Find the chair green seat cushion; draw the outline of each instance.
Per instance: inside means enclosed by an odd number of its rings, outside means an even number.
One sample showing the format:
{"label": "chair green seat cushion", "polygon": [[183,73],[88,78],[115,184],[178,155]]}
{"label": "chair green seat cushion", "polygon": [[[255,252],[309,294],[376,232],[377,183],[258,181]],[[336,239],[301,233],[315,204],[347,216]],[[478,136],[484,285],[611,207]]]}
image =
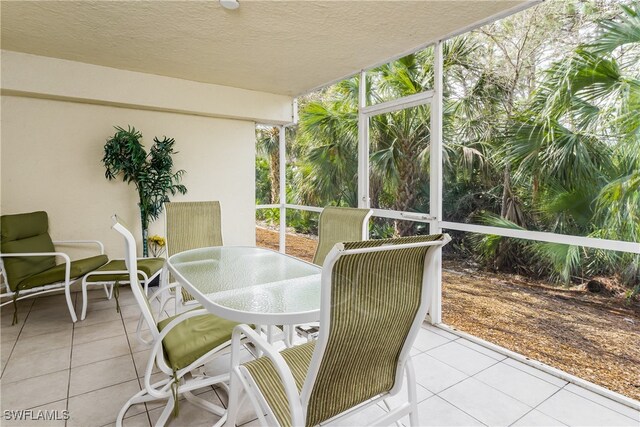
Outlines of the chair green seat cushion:
{"label": "chair green seat cushion", "polygon": [[[115,271],[127,271],[126,265],[124,260],[113,260],[89,274],[86,280],[88,282],[105,282],[126,281],[130,280],[128,274],[115,274],[111,275],[107,274],[94,274],[92,273]],[[143,272],[147,278],[151,277],[163,268],[165,259],[161,258],[145,258],[137,260],[137,268],[138,272]],[[141,280],[144,279],[143,275],[139,273],[137,277]]]}
{"label": "chair green seat cushion", "polygon": [[[42,272],[30,276],[18,283],[18,288],[23,289],[28,289],[49,284],[65,281],[65,264],[63,263]],[[106,255],[99,255],[70,262],[70,278],[77,278],[107,263],[108,259]]]}
{"label": "chair green seat cushion", "polygon": [[[289,405],[282,382],[281,378],[271,360],[267,357],[262,357],[242,365],[248,370],[256,384],[267,401],[280,425],[284,427],[292,425]],[[290,369],[295,381],[299,393],[304,383],[315,347],[315,341],[313,341],[302,345],[286,349],[280,353]]]}
{"label": "chair green seat cushion", "polygon": [[[230,341],[233,329],[238,323],[227,320],[211,314],[205,314],[187,319],[180,323],[171,330],[163,340],[163,348],[171,367],[176,370],[186,367],[213,349]],[[163,320],[158,323],[158,328],[161,332],[177,315]]]}

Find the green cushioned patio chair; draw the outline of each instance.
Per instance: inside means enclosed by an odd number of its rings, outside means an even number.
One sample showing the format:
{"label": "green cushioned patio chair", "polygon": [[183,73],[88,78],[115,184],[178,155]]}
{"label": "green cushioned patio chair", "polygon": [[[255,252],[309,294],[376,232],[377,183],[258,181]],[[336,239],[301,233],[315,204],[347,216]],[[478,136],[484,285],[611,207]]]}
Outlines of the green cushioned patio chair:
{"label": "green cushioned patio chair", "polygon": [[[167,238],[167,258],[177,253],[193,249],[223,245],[221,211],[220,203],[216,201],[202,201],[198,202],[171,202],[165,203],[165,234]],[[194,298],[186,291],[178,286],[176,290],[176,310],[183,306],[195,303]]]}
{"label": "green cushioned patio chair", "polygon": [[[73,322],[77,320],[73,303],[71,299],[70,286],[86,274],[109,262],[102,243],[96,240],[77,240],[53,241],[48,232],[48,214],[43,211],[0,216],[0,266],[3,275],[5,288],[0,296],[10,298],[0,304],[1,306],[14,302],[14,323],[17,323],[17,301],[25,298],[59,290],[64,288],[68,308]],[[97,256],[71,261],[68,254],[56,250],[55,245],[92,244],[97,245],[99,252]],[[62,258],[64,262],[56,265],[56,258]]]}
{"label": "green cushioned patio chair", "polygon": [[[127,401],[118,414],[116,425],[120,427],[127,411],[132,405],[157,400],[168,400],[165,408],[155,424],[160,426],[165,425],[172,411],[177,408],[177,400],[181,394],[198,406],[222,417],[221,423],[226,417],[226,411],[217,405],[193,395],[191,391],[214,384],[219,384],[225,387],[229,377],[228,373],[216,376],[190,375],[193,371],[220,355],[229,347],[231,334],[235,323],[210,314],[200,307],[162,320],[156,318],[152,309],[152,302],[160,300],[159,313],[164,313],[166,301],[159,296],[176,285],[162,286],[148,298],[144,291],[137,274],[136,244],[133,235],[114,217],[113,229],[124,237],[125,245],[125,263],[128,273],[128,278],[134,296],[152,336],[152,346],[143,379],[144,387]],[[165,377],[153,383],[151,379],[155,364]]]}
{"label": "green cushioned patio chair", "polygon": [[[84,320],[86,316],[88,300],[87,290],[88,286],[103,286],[108,300],[111,299],[114,293],[114,287],[116,287],[116,301],[117,299],[117,286],[130,283],[125,261],[124,259],[121,260],[112,260],[98,269],[93,271],[84,276],[82,282],[82,311],[80,319]],[[165,263],[165,259],[161,258],[138,258],[137,262],[138,276],[139,281],[144,287],[145,294],[148,294],[148,287],[150,282],[156,278],[161,276]],[[117,306],[119,311],[119,304]]]}
{"label": "green cushioned patio chair", "polygon": [[340,207],[325,207],[320,215],[318,227],[319,235],[318,245],[312,262],[317,265],[322,265],[327,255],[336,243],[350,241],[359,241],[368,239],[368,223],[373,211],[370,209],[348,208]]}
{"label": "green cushioned patio chair", "polygon": [[[339,243],[329,252],[323,265],[321,295],[320,332],[317,340],[278,352],[247,326],[241,325],[235,327],[232,342],[232,370],[228,424],[235,425],[239,394],[241,388],[249,395],[263,426],[312,426],[336,422],[382,400],[389,410],[375,425],[387,425],[407,415],[411,425],[418,425],[415,377],[409,353],[424,320],[433,294],[432,279],[438,252],[450,239],[448,235],[431,235],[405,238]],[[241,364],[239,358],[240,340],[243,335],[265,354],[262,358]],[[386,398],[398,394],[403,385],[405,379],[408,401],[392,409]]]}

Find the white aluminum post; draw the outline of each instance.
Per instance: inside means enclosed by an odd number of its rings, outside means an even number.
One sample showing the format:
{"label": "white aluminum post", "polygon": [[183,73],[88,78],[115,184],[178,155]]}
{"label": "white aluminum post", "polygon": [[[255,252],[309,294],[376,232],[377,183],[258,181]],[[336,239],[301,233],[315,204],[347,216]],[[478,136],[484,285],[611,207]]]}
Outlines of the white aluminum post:
{"label": "white aluminum post", "polygon": [[[442,156],[443,146],[442,126],[443,112],[443,57],[442,50],[443,44],[440,40],[434,47],[434,95],[431,101],[431,112],[430,119],[431,123],[430,144],[430,215],[434,218],[430,223],[430,234],[442,232],[441,224],[442,220],[442,200],[443,194],[442,190],[443,170]],[[441,252],[434,261],[436,264],[433,270],[435,276],[431,278],[433,285],[433,295],[429,312],[429,319],[433,324],[442,322],[441,310],[442,304],[442,270],[441,265],[442,259]]]}
{"label": "white aluminum post", "polygon": [[366,70],[360,72],[360,78],[358,102],[358,208],[369,208],[370,204],[369,191],[369,116],[362,111],[367,107],[366,98]]}
{"label": "white aluminum post", "polygon": [[286,150],[286,126],[279,126],[279,168],[280,182],[279,194],[280,216],[279,239],[279,250],[282,254],[286,252]]}

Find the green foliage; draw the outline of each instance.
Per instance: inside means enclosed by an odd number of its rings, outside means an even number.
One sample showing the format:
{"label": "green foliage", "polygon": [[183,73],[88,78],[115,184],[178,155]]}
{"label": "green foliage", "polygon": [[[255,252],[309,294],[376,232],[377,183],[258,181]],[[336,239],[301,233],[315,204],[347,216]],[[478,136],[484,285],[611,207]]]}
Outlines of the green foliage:
{"label": "green foliage", "polygon": [[142,134],[133,127],[130,127],[126,130],[120,127],[115,127],[116,133],[106,142],[102,161],[105,167],[105,177],[109,180],[115,180],[119,175],[126,184],[134,183],[138,194],[143,234],[143,244],[144,256],[148,256],[147,245],[147,234],[150,221],[157,219],[162,211],[164,203],[170,201],[169,195],[186,194],[187,190],[180,182],[185,170],[172,171],[175,139],[165,137],[161,140],[156,137],[148,154],[141,142]]}
{"label": "green foliage", "polygon": [[269,165],[268,161],[262,158],[256,158],[255,172],[256,182],[256,204],[269,204],[271,196],[271,181],[269,178]]}
{"label": "green foliage", "polygon": [[[640,241],[640,8],[640,3],[588,2],[570,0],[545,3],[444,43],[443,121],[444,159],[443,211],[445,220],[636,242]],[[357,206],[357,113],[359,77],[351,78],[300,100],[300,123],[290,139],[287,200],[295,204]],[[371,178],[369,183],[371,207],[401,211],[429,212],[429,163],[430,111],[426,106],[371,117],[369,125]],[[599,275],[617,275],[637,293],[640,288],[640,256],[571,246],[489,236],[465,236],[455,248],[463,257],[473,256],[486,267],[540,277],[566,284]],[[367,72],[367,105],[433,89],[433,49],[428,48]],[[421,233],[420,227],[409,222],[376,219],[370,231],[372,237]],[[306,228],[303,218],[295,229]]]}

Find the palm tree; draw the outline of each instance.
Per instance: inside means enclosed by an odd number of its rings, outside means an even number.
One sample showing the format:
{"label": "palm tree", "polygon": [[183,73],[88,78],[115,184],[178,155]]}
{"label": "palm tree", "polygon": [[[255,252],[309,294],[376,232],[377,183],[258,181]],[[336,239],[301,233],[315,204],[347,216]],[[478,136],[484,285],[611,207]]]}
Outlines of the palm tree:
{"label": "palm tree", "polygon": [[[638,193],[640,178],[640,118],[637,112],[640,107],[640,83],[638,79],[640,43],[640,22],[637,5],[633,8],[623,6],[620,18],[602,21],[594,42],[578,47],[569,58],[554,63],[545,73],[544,80],[532,96],[528,108],[517,118],[518,122],[511,130],[504,152],[504,159],[515,167],[515,178],[521,185],[532,179],[537,180],[534,194],[542,193],[536,204],[536,221],[530,225],[548,231],[625,240],[637,240],[640,235],[640,197]],[[566,283],[582,264],[588,264],[591,273],[614,270],[622,262],[629,266],[629,258],[576,250],[564,245],[538,245],[538,255],[548,260]],[[599,258],[600,262],[589,262]]]}
{"label": "palm tree", "polygon": [[269,203],[279,203],[279,197],[280,178],[279,171],[279,129],[276,127],[259,127],[256,129],[257,151],[268,160],[269,166],[270,198]]}
{"label": "palm tree", "polygon": [[[303,159],[297,167],[297,186],[300,203],[310,203],[355,205],[357,200],[357,102],[359,81],[357,77],[342,82],[327,91],[321,99],[309,103],[301,110],[298,140],[306,149]],[[428,210],[428,156],[430,132],[429,109],[426,105],[406,110],[372,117],[370,133],[372,175],[370,182],[372,206],[401,211]],[[426,49],[368,72],[367,95],[369,104],[422,92],[433,87],[433,49]],[[478,47],[464,38],[458,38],[444,48],[445,68],[470,67],[469,58]],[[465,150],[464,158],[473,157],[480,153],[455,141],[449,147],[452,157]],[[406,235],[414,231],[411,223],[395,221],[395,234]]]}

